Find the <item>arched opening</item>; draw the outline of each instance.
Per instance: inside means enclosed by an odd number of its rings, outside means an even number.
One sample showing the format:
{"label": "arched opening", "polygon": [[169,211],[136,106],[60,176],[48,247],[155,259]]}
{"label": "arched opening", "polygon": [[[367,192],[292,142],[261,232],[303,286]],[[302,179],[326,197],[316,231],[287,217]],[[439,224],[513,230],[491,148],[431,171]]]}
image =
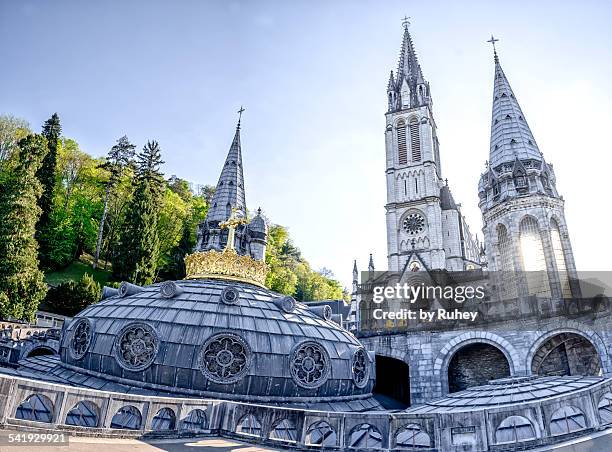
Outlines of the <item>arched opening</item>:
{"label": "arched opening", "polygon": [[199,409],[194,409],[182,420],[181,425],[181,429],[192,432],[197,432],[202,430],[206,430],[207,426],[207,419],[206,415],[204,411]]}
{"label": "arched opening", "polygon": [[79,401],[68,413],[65,422],[68,425],[72,425],[84,427],[97,427],[98,423],[98,409],[96,405],[89,401]]}
{"label": "arched opening", "polygon": [[464,390],[470,387],[485,385],[488,381],[510,376],[510,366],[508,360],[501,350],[491,344],[478,342],[466,345],[455,352],[449,364],[448,371],[448,382],[449,392],[455,392]]}
{"label": "arched opening", "polygon": [[257,418],[251,414],[247,414],[239,422],[236,429],[236,433],[249,436],[261,436],[262,428],[261,424]]}
{"label": "arched opening", "polygon": [[37,347],[33,349],[27,354],[26,358],[41,356],[55,355],[57,354],[53,349],[46,347]]}
{"label": "arched opening", "polygon": [[588,376],[597,376],[602,374],[601,363],[598,352],[591,342],[583,336],[575,333],[565,332],[553,336],[547,340],[539,347],[534,355],[531,365],[532,374],[543,376],[575,376],[579,375]]}
{"label": "arched opening", "polygon": [[53,403],[49,398],[41,394],[34,394],[29,397],[20,404],[17,408],[15,418],[38,422],[51,423],[53,419]]}
{"label": "arched opening", "polygon": [[552,249],[556,265],[563,298],[571,298],[572,294],[570,285],[565,256],[561,239],[561,235],[559,225],[555,219],[551,219],[550,226]]}
{"label": "arched opening", "polygon": [[523,270],[526,274],[527,287],[529,295],[550,296],[550,287],[548,277],[546,260],[538,222],[534,217],[527,216],[520,222],[519,229],[519,238],[520,248]]}
{"label": "arched opening", "polygon": [[431,439],[429,435],[422,430],[421,426],[414,424],[409,424],[400,429],[396,435],[395,440],[395,447],[401,449],[431,448]]}
{"label": "arched opening", "polygon": [[335,447],[337,443],[337,436],[335,431],[327,421],[318,421],[309,426],[308,431],[307,429],[305,444],[308,445],[324,447]]}
{"label": "arched opening", "polygon": [[118,410],[111,420],[111,428],[118,429],[126,429],[137,430],[141,428],[142,416],[140,412],[136,407],[132,406],[124,406]]}
{"label": "arched opening", "polygon": [[352,448],[365,449],[376,449],[381,447],[382,443],[382,435],[378,429],[370,424],[364,423],[354,427],[351,431],[348,438],[348,446]]}
{"label": "arched opening", "polygon": [[156,414],[153,418],[151,425],[151,429],[155,431],[161,431],[174,430],[176,423],[176,418],[175,414],[173,410],[169,408],[161,408]]}
{"label": "arched opening", "polygon": [[376,355],[376,382],[373,391],[375,398],[387,409],[401,409],[410,406],[410,386],[409,367],[404,361],[380,355]]}
{"label": "arched opening", "polygon": [[502,421],[496,430],[495,435],[495,441],[499,444],[521,442],[536,439],[536,433],[533,424],[526,418],[522,416],[510,416]]}
{"label": "arched opening", "polygon": [[586,429],[587,425],[586,419],[583,413],[577,408],[573,406],[565,406],[560,408],[552,414],[550,422],[550,430],[552,435],[562,435]]}
{"label": "arched opening", "polygon": [[292,442],[297,442],[297,430],[294,422],[287,419],[284,419],[276,423],[270,434],[270,439],[281,441]]}

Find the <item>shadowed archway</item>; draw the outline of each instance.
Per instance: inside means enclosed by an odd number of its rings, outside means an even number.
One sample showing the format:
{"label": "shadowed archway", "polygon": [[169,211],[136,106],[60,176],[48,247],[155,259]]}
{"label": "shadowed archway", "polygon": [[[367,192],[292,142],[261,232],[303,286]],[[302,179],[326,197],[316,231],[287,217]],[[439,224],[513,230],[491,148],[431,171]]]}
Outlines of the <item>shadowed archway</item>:
{"label": "shadowed archway", "polygon": [[410,386],[409,367],[404,361],[397,359],[380,355],[376,355],[376,382],[373,391],[376,398],[386,409],[400,409],[410,406]]}
{"label": "shadowed archway", "polygon": [[502,351],[498,348],[490,344],[477,342],[465,345],[456,351],[450,361],[448,369],[448,382],[449,392],[457,392],[475,386],[485,385],[490,380],[502,378],[510,376],[510,366],[508,360]]}

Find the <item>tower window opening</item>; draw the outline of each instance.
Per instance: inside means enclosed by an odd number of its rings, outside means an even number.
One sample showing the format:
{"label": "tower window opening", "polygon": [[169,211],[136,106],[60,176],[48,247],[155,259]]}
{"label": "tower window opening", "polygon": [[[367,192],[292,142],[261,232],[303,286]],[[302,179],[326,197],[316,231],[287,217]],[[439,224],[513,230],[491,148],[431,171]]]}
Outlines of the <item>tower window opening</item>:
{"label": "tower window opening", "polygon": [[407,181],[408,180],[404,179],[404,195],[408,196],[407,195]]}
{"label": "tower window opening", "polygon": [[418,179],[415,178],[415,190],[417,194],[418,192]]}
{"label": "tower window opening", "polygon": [[571,298],[572,296],[571,288],[569,282],[569,277],[561,239],[560,229],[556,220],[552,219],[551,222],[551,239],[554,257],[561,287],[561,291],[563,298]]}
{"label": "tower window opening", "polygon": [[398,159],[400,166],[408,163],[407,145],[406,136],[406,125],[404,121],[400,120],[397,125],[397,130],[398,152]]}
{"label": "tower window opening", "polygon": [[529,216],[523,219],[520,224],[519,229],[520,250],[523,266],[523,271],[526,272],[526,276],[529,295],[550,295],[550,289],[547,272],[547,268],[541,236],[537,220]]}
{"label": "tower window opening", "polygon": [[509,114],[505,116],[505,119],[511,119],[511,117]]}
{"label": "tower window opening", "polygon": [[410,127],[411,149],[411,156],[413,162],[417,162],[421,160],[421,152],[420,141],[419,124],[417,118],[412,118],[410,122]]}
{"label": "tower window opening", "polygon": [[508,96],[504,93],[502,93],[501,97],[506,97]]}

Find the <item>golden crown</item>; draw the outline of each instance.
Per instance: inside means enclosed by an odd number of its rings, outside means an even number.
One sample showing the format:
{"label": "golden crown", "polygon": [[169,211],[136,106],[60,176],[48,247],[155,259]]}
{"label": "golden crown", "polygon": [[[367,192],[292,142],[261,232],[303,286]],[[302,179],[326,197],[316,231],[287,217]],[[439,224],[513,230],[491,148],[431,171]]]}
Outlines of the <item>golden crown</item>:
{"label": "golden crown", "polygon": [[265,262],[256,260],[247,255],[239,255],[233,248],[227,247],[222,251],[211,250],[203,252],[196,252],[185,257],[185,261],[187,274],[186,279],[199,279],[204,278],[227,279],[245,282],[257,285],[261,287],[265,287],[265,281],[268,270],[268,266]]}
{"label": "golden crown", "polygon": [[265,280],[269,268],[265,262],[256,260],[249,256],[237,254],[234,247],[235,230],[237,226],[246,222],[246,218],[236,218],[237,209],[233,209],[227,221],[221,223],[219,227],[228,229],[228,237],[225,249],[221,252],[214,250],[194,253],[185,257],[187,279],[194,279],[209,278],[237,280],[265,287]]}

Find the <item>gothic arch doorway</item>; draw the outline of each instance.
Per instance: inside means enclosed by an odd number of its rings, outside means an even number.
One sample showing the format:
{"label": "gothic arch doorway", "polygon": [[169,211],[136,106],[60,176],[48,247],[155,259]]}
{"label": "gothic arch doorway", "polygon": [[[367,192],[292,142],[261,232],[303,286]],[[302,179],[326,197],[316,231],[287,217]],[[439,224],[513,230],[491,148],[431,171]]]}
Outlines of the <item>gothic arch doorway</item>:
{"label": "gothic arch doorway", "polygon": [[378,401],[387,409],[402,409],[410,406],[410,386],[409,367],[404,361],[397,359],[380,355],[376,355],[376,381],[373,392]]}
{"label": "gothic arch doorway", "polygon": [[510,366],[508,360],[502,351],[498,348],[488,343],[480,342],[468,344],[462,347],[455,352],[450,361],[448,369],[448,382],[449,392],[457,392],[475,386],[485,385],[490,380],[502,378],[510,376]]}
{"label": "gothic arch doorway", "polygon": [[597,351],[593,344],[585,337],[579,334],[570,332],[564,332],[553,336],[547,340],[536,350],[531,363],[531,370],[533,374],[544,376],[571,376],[575,375],[594,376],[601,375],[602,371],[601,366],[601,362]]}

